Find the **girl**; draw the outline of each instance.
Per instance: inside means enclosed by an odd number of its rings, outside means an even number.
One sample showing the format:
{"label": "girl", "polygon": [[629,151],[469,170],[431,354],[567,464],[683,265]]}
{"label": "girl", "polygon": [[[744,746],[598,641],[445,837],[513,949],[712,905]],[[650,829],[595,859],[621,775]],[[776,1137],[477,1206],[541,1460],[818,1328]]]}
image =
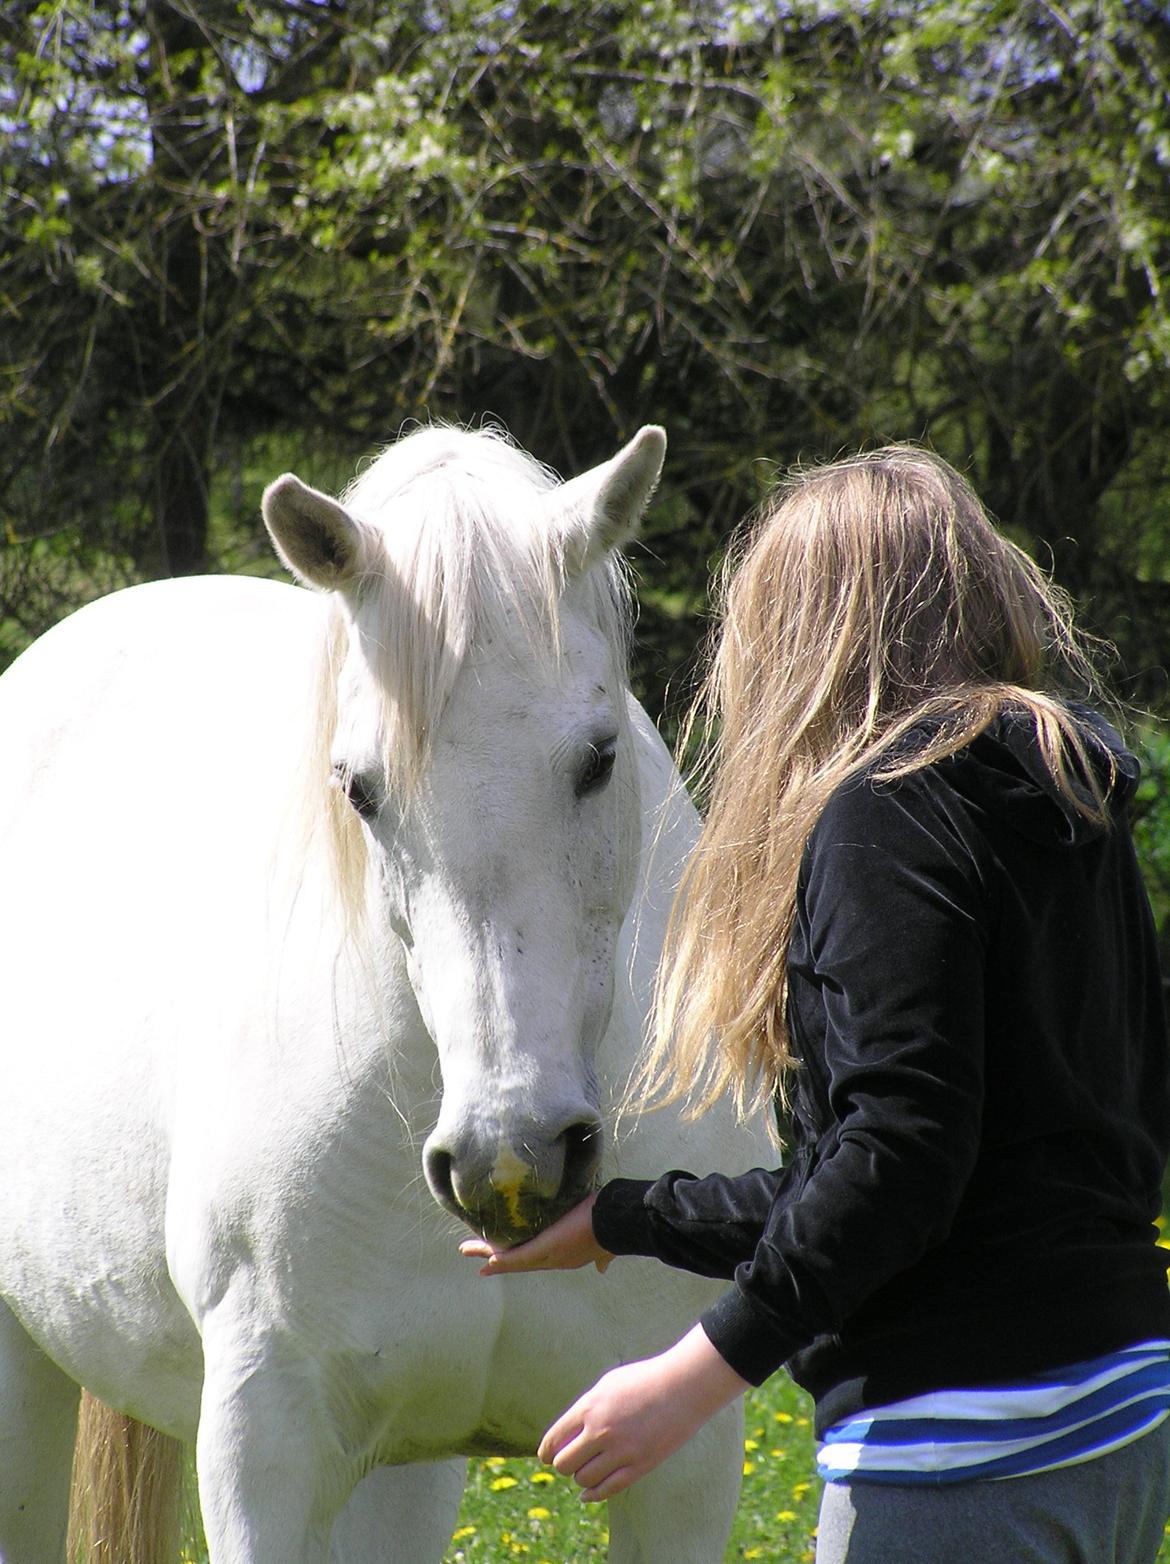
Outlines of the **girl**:
{"label": "girl", "polygon": [[467,1240],[485,1275],[583,1265],[635,1253],[732,1282],[692,1331],[660,1357],[611,1370],[550,1428],[539,1454],[600,1501],[655,1467],[723,1404],[784,1366],[815,1400],[823,1490],[818,1564],[1153,1561],[1170,1504],[1170,1293],[1154,1225],[1170,1140],[1170,1069],[1152,925],[1125,818],[1138,767],[1107,722],[1077,699],[1091,689],[1091,670],[1060,594],[993,526],[965,481],[937,457],[898,446],[813,470],[781,490],[731,577],[706,694],[713,780],[702,838],[681,887],[659,993],[659,1026],[641,1086],[651,1101],[688,1096],[696,1113],[729,1088],[742,1106],[767,1095],[786,1103],[792,1151],[783,1168],[731,1177],[669,1172],[655,1183],[616,1179],[536,1239],[507,1252]]}

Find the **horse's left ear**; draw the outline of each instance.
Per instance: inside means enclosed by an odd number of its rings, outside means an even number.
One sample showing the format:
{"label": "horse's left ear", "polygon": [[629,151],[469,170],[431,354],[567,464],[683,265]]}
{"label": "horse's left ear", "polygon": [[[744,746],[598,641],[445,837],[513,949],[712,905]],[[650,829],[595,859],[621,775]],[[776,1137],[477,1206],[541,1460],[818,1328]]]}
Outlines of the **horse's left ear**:
{"label": "horse's left ear", "polygon": [[326,590],[341,590],[353,582],[365,567],[369,550],[364,529],[337,501],[301,482],[293,473],[285,473],[266,488],[261,503],[263,517],[279,557],[291,572],[307,584]]}
{"label": "horse's left ear", "polygon": [[660,426],[646,425],[612,459],[567,482],[549,494],[546,503],[562,535],[566,575],[571,578],[592,567],[607,551],[621,546],[635,534],[643,512],[658,482],[666,451],[666,434]]}

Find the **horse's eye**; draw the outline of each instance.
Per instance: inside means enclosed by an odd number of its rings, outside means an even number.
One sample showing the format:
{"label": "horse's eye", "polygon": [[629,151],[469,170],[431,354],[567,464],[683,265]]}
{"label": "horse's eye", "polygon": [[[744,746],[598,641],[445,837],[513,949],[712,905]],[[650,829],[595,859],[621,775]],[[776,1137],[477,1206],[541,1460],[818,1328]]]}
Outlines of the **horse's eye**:
{"label": "horse's eye", "polygon": [[363,819],[372,820],[379,814],[381,802],[376,785],[372,778],[359,772],[351,771],[347,766],[340,764],[334,767],[333,773],[335,782],[344,792],[350,804]]}
{"label": "horse's eye", "polygon": [[598,743],[589,745],[585,761],[577,778],[575,790],[578,797],[597,791],[605,785],[611,776],[616,756],[616,738],[609,738]]}

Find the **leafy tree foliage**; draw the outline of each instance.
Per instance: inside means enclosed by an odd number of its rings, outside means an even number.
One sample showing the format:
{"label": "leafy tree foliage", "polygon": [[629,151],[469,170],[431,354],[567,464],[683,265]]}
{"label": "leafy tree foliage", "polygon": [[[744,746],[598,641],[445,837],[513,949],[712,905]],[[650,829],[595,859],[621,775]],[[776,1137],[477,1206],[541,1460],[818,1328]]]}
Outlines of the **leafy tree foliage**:
{"label": "leafy tree foliage", "polygon": [[667,481],[646,535],[642,681],[653,706],[696,641],[708,568],[779,465],[882,438],[925,438],[969,472],[1000,517],[1053,566],[1125,652],[1134,693],[1158,705],[1169,700],[1157,667],[1167,628],[1166,415],[1170,40],[1152,0],[790,0],[644,0],[644,4],[315,0],[17,0],[0,26],[7,135],[2,172],[0,451],[0,603],[12,648],[91,591],[139,575],[206,568],[226,547],[209,518],[229,501],[224,475],[295,461],[310,479],[329,484],[411,417],[501,418],[521,442],[566,472],[600,458],[642,421],[662,420],[672,436]]}

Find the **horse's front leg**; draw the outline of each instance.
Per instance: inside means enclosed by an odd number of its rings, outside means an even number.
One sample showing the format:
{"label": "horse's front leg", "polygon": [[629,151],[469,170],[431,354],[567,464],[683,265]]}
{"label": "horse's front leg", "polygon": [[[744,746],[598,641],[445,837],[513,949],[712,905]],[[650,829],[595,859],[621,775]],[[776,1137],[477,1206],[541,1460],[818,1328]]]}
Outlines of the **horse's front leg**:
{"label": "horse's front leg", "polygon": [[0,1564],[54,1564],[64,1559],[71,1465],[80,1391],[30,1338],[4,1302],[0,1300]]}
{"label": "horse's front leg", "polygon": [[375,1468],[358,1485],[334,1525],[330,1564],[440,1564],[457,1522],[459,1506],[466,1478],[466,1462],[463,1458],[442,1462]]}
{"label": "horse's front leg", "polygon": [[327,1564],[332,1525],[359,1475],[339,1450],[339,1440],[315,1366],[309,1359],[299,1357],[282,1338],[217,1323],[204,1327],[205,1374],[196,1452],[199,1494],[210,1564]]}
{"label": "horse's front leg", "polygon": [[723,1559],[738,1500],[743,1464],[743,1408],[738,1402],[724,1409],[667,1461],[609,1502],[610,1564],[718,1564]]}

